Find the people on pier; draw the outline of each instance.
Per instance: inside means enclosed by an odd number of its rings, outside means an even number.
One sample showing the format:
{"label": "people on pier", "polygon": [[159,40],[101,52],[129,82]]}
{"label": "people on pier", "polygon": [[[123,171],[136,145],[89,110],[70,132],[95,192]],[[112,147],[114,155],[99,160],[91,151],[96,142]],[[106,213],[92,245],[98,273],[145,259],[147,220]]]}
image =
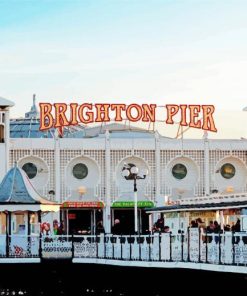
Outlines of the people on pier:
{"label": "people on pier", "polygon": [[191,228],[197,228],[198,227],[198,223],[194,220],[192,220],[191,223]]}
{"label": "people on pier", "polygon": [[58,234],[58,230],[59,226],[58,227],[58,222],[55,218],[55,220],[53,220],[53,234],[56,235]]}
{"label": "people on pier", "polygon": [[112,234],[117,235],[121,235],[122,233],[122,227],[119,219],[115,219],[114,221],[114,225],[112,227]]}
{"label": "people on pier", "polygon": [[64,235],[65,233],[64,221],[62,220],[60,223],[59,227],[58,228],[57,234],[60,235]]}
{"label": "people on pier", "polygon": [[96,226],[96,234],[98,235],[102,233],[106,233],[105,232],[103,224],[103,221],[102,220],[98,221],[98,222]]}
{"label": "people on pier", "polygon": [[224,231],[226,232],[231,231],[231,227],[228,223],[227,225],[224,225]]}
{"label": "people on pier", "polygon": [[153,228],[153,232],[163,232],[164,230],[164,218],[159,218],[154,224]]}
{"label": "people on pier", "polygon": [[170,227],[168,226],[164,226],[164,233],[170,233]]}
{"label": "people on pier", "polygon": [[236,223],[234,223],[236,224],[232,226],[232,231],[236,232],[240,232],[241,229],[240,224],[240,219],[238,219]]}

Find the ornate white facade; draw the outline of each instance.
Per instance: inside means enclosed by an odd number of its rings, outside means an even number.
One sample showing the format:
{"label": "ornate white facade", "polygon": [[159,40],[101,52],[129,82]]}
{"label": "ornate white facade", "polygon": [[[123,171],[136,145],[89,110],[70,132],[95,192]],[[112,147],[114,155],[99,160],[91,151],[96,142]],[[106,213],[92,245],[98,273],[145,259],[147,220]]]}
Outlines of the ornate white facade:
{"label": "ornate white facade", "polygon": [[[193,196],[209,195],[215,192],[221,193],[226,192],[247,192],[247,140],[211,140],[206,138],[193,140],[164,138],[157,133],[140,130],[132,130],[120,129],[119,125],[111,124],[95,132],[95,128],[87,129],[89,136],[81,131],[77,131],[63,138],[55,137],[56,133],[42,134],[37,130],[38,120],[31,122],[33,117],[27,118],[23,126],[21,121],[15,121],[9,122],[9,108],[11,104],[5,104],[6,100],[0,99],[0,113],[4,115],[4,121],[0,121],[0,125],[4,127],[4,140],[0,144],[0,176],[2,180],[8,168],[16,164],[22,168],[26,164],[33,164],[36,171],[30,180],[38,192],[49,199],[59,202],[80,200],[91,201],[103,201],[105,206],[103,210],[105,215],[104,222],[106,229],[110,229],[110,209],[113,202],[120,200],[124,201],[133,200],[133,182],[124,179],[121,174],[124,163],[134,164],[141,169],[148,169],[149,174],[146,180],[137,180],[138,200],[152,200],[156,206],[164,204],[166,197],[170,196],[175,199]],[[75,177],[73,171],[75,166],[80,163],[86,166],[81,176]],[[29,124],[31,129],[23,136],[21,132],[21,127]],[[81,186],[86,187],[86,193],[81,196],[80,191]],[[15,134],[16,125],[19,133]],[[31,115],[36,112],[36,108]],[[94,135],[90,132],[94,130]]]}

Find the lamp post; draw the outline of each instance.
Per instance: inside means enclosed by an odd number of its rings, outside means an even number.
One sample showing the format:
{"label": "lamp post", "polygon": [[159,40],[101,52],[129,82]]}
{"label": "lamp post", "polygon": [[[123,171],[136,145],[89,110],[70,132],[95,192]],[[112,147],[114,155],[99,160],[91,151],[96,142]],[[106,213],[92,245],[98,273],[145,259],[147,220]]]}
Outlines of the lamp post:
{"label": "lamp post", "polygon": [[136,235],[139,231],[138,226],[138,221],[137,202],[137,180],[140,179],[145,179],[148,174],[148,170],[142,171],[142,174],[138,175],[139,171],[138,167],[132,164],[125,164],[122,170],[122,176],[127,180],[133,180],[134,182],[134,230]]}

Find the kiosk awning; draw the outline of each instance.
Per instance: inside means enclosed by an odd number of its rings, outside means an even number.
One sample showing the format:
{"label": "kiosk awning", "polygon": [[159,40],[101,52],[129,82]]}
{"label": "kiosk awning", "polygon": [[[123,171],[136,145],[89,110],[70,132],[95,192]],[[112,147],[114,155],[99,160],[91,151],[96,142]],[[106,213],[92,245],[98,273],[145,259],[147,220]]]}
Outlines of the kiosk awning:
{"label": "kiosk awning", "polygon": [[31,211],[35,212],[39,211],[46,212],[59,212],[60,208],[60,205],[58,204],[36,204],[0,204],[0,212],[9,211],[7,212],[26,211]]}
{"label": "kiosk awning", "polygon": [[[134,201],[116,201],[112,203],[112,208],[133,208],[135,204],[134,205]],[[137,207],[140,208],[152,208],[154,207],[154,203],[151,201],[138,201],[137,203]]]}
{"label": "kiosk awning", "polygon": [[82,201],[84,202],[78,201],[67,201],[63,203],[62,202],[61,208],[104,208],[104,203],[101,201]]}

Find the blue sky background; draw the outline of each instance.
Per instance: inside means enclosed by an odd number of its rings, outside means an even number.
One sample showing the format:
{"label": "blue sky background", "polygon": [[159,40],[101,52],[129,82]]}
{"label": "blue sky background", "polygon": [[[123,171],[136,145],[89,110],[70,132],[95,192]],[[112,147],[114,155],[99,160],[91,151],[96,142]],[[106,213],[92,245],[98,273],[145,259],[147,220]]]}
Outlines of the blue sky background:
{"label": "blue sky background", "polygon": [[13,116],[23,116],[31,104],[32,94],[36,93],[39,101],[58,102],[96,102],[155,103],[164,105],[169,103],[214,104],[217,109],[217,122],[220,133],[216,136],[234,137],[247,136],[247,113],[241,111],[247,104],[247,1],[234,0],[194,1],[187,0],[181,1],[143,1],[110,1],[44,1],[0,0],[0,96],[13,100],[16,104],[12,111]]}

